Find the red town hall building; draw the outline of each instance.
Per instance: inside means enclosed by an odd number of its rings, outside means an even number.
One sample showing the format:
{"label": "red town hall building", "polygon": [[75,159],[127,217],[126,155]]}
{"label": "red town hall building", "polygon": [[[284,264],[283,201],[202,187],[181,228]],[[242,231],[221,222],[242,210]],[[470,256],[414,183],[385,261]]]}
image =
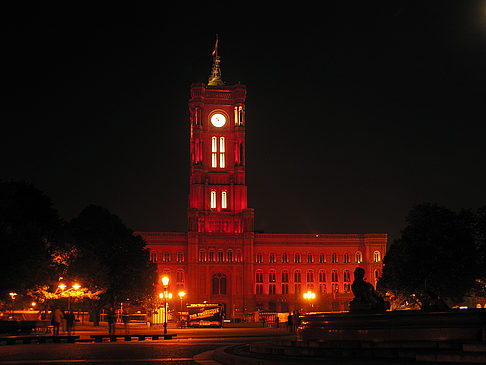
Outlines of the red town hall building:
{"label": "red town hall building", "polygon": [[[270,234],[254,232],[254,210],[247,207],[247,187],[245,181],[245,110],[246,86],[239,84],[227,85],[222,82],[220,68],[220,59],[216,52],[210,78],[207,84],[192,84],[189,103],[190,119],[190,186],[188,212],[188,232],[136,232],[147,241],[151,260],[157,263],[159,276],[169,276],[169,291],[175,294],[182,289],[188,294],[184,299],[189,303],[220,303],[224,305],[227,318],[245,318],[257,311],[286,312],[307,307],[312,304],[314,310],[335,311],[348,309],[348,303],[353,297],[351,290],[354,269],[359,266],[366,270],[367,280],[375,284],[382,271],[382,259],[385,254],[387,239],[387,234]],[[302,295],[310,290],[317,296],[308,303]],[[162,284],[158,282],[159,290],[163,291]]]}

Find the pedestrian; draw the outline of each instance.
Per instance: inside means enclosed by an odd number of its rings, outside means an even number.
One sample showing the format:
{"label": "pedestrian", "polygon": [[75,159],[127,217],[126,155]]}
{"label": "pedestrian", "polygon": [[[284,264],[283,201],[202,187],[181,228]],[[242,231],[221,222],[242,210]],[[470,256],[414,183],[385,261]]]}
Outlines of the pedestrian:
{"label": "pedestrian", "polygon": [[296,332],[296,330],[300,325],[300,314],[298,310],[294,310],[293,319],[293,328],[294,328],[293,332]]}
{"label": "pedestrian", "polygon": [[114,335],[115,334],[116,316],[115,311],[114,313],[113,307],[110,307],[107,314],[107,318],[109,333],[110,335]]}
{"label": "pedestrian", "polygon": [[125,311],[122,315],[122,320],[124,324],[125,334],[129,334],[129,329],[128,325],[129,319],[129,314]]}
{"label": "pedestrian", "polygon": [[287,328],[289,332],[293,333],[293,317],[291,312],[289,312],[287,320]]}
{"label": "pedestrian", "polygon": [[264,329],[265,325],[265,320],[266,320],[265,316],[262,316],[262,326]]}
{"label": "pedestrian", "polygon": [[276,328],[279,328],[279,322],[280,322],[278,314],[277,313],[276,320]]}
{"label": "pedestrian", "polygon": [[74,330],[75,316],[72,310],[68,310],[70,311],[66,312],[65,316],[64,316],[66,320],[66,324],[67,332],[70,337]]}
{"label": "pedestrian", "polygon": [[60,307],[56,307],[52,312],[51,323],[53,326],[53,336],[59,336],[59,334],[60,326],[64,316],[62,312],[59,308]]}

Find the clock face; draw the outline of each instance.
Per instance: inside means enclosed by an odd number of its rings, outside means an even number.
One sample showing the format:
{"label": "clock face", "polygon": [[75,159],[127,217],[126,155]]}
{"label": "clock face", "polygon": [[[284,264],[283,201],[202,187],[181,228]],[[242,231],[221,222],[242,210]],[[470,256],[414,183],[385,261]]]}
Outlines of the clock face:
{"label": "clock face", "polygon": [[212,125],[215,127],[219,128],[225,125],[226,121],[226,120],[225,116],[219,113],[215,113],[217,114],[212,115],[211,120]]}

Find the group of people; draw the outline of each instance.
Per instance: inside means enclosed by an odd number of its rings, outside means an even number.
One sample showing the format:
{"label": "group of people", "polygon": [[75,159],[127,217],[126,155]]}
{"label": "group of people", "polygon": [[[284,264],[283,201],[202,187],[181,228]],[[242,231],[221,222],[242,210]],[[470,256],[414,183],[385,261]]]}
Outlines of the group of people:
{"label": "group of people", "polygon": [[288,330],[290,333],[294,333],[296,332],[296,328],[300,326],[300,314],[298,310],[294,310],[293,312],[289,312],[287,319],[287,326]]}
{"label": "group of people", "polygon": [[53,327],[53,336],[59,336],[60,328],[64,319],[66,322],[66,330],[69,336],[74,333],[75,316],[73,310],[68,310],[64,312],[57,306],[52,312],[51,320],[51,324]]}

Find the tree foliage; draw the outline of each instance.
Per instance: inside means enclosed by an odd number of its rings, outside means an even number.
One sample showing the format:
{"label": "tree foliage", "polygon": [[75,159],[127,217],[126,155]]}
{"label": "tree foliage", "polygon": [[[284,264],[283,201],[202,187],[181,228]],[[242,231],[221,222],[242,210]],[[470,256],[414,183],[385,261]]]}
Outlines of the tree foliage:
{"label": "tree foliage", "polygon": [[478,256],[478,247],[473,228],[475,217],[471,212],[465,211],[457,213],[435,204],[424,203],[414,207],[410,212],[407,218],[407,226],[401,231],[401,237],[392,244],[384,260],[383,273],[379,282],[379,288],[383,291],[390,291],[395,295],[408,296],[412,302],[417,299],[422,306],[429,306],[440,298],[459,299],[473,288],[480,272]]}
{"label": "tree foliage", "polygon": [[6,182],[0,181],[0,243],[1,247],[0,264],[0,293],[4,295],[10,291],[23,292],[32,287],[46,285],[55,275],[55,265],[52,264],[51,255],[56,248],[56,235],[61,225],[61,220],[49,197],[30,184],[23,182]]}
{"label": "tree foliage", "polygon": [[115,305],[129,298],[133,301],[142,300],[147,296],[153,295],[154,285],[156,281],[156,266],[149,259],[149,254],[145,247],[145,241],[139,236],[134,236],[132,231],[125,226],[119,217],[112,214],[107,210],[98,206],[90,205],[81,212],[79,216],[71,221],[68,225],[68,230],[71,235],[72,244],[77,248],[77,256],[68,271],[69,276],[74,278],[93,290],[103,288],[104,292],[100,296],[99,305]]}

